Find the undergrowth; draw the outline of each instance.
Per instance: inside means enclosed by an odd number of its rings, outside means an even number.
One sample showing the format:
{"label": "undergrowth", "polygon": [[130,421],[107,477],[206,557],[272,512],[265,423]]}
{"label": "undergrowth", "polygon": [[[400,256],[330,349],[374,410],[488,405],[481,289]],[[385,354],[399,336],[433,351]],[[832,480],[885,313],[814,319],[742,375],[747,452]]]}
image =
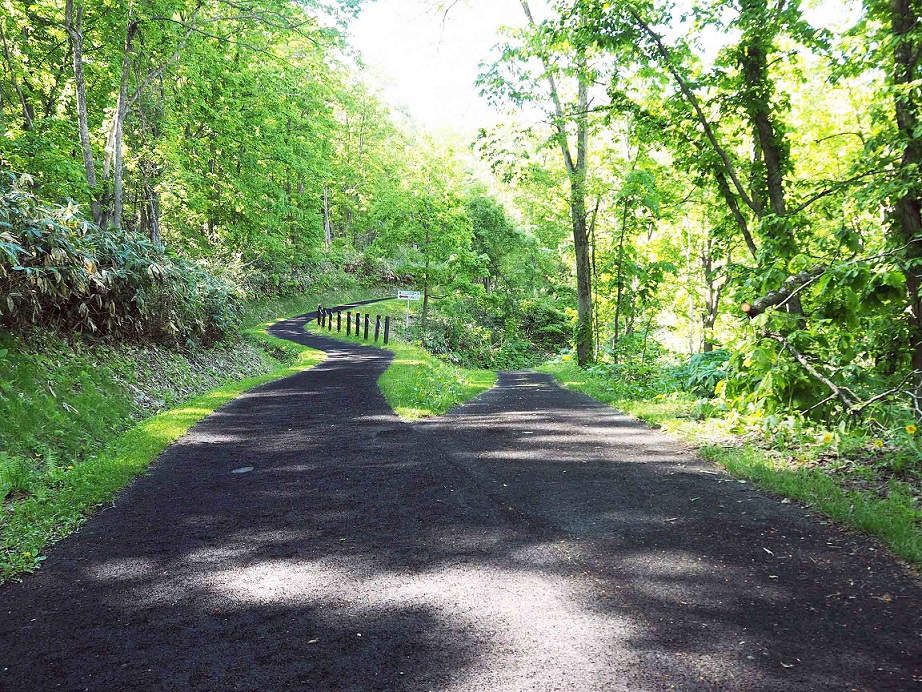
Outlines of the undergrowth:
{"label": "undergrowth", "polygon": [[215,347],[186,352],[162,347],[92,340],[82,336],[32,330],[16,335],[0,331],[0,583],[34,570],[43,559],[42,552],[52,543],[74,531],[99,506],[107,502],[193,424],[245,390],[310,367],[326,357],[321,352],[269,336],[264,328],[277,318],[305,313],[322,301],[333,302],[342,299],[333,293],[266,301],[244,307],[245,329]]}
{"label": "undergrowth", "polygon": [[565,357],[543,365],[538,369],[552,375],[564,386],[584,393],[698,446],[699,454],[727,469],[734,476],[752,481],[764,489],[798,501],[840,523],[870,533],[917,568],[922,567],[922,508],[919,478],[908,464],[895,474],[893,449],[888,453],[883,441],[860,431],[838,427],[830,431],[791,417],[772,417],[756,412],[748,416],[718,411],[710,402],[684,390],[687,386],[681,370],[653,373],[634,379],[627,369],[608,366],[582,369]]}
{"label": "undergrowth", "polygon": [[342,332],[324,330],[314,322],[307,324],[307,330],[353,343],[368,345],[377,345],[393,353],[395,359],[379,379],[379,389],[395,413],[406,420],[415,420],[425,417],[441,414],[489,389],[496,383],[496,373],[481,369],[469,369],[443,361],[429,353],[418,344],[409,344],[398,340],[403,334],[400,323],[406,311],[406,303],[394,300],[373,304],[361,310],[371,315],[370,336],[373,340],[375,315],[392,316],[392,339],[386,346],[345,334],[345,315],[342,316]]}

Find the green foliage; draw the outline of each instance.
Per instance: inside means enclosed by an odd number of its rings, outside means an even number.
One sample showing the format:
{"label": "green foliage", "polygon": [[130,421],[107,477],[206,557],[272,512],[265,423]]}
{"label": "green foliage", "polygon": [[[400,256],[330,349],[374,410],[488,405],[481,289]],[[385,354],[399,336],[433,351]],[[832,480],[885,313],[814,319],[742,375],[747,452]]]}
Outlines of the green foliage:
{"label": "green foliage", "polygon": [[557,299],[547,296],[515,299],[506,292],[449,297],[436,303],[434,314],[430,316],[425,325],[415,321],[412,333],[413,338],[419,339],[428,351],[450,361],[470,367],[497,369],[520,369],[536,365],[569,344],[572,331],[572,323]]}
{"label": "green foliage", "polygon": [[727,350],[717,350],[695,354],[689,358],[687,363],[677,369],[675,375],[681,382],[685,390],[703,397],[713,397],[718,383],[727,379],[727,365],[731,355]]}
{"label": "green foliage", "polygon": [[67,328],[86,332],[184,344],[190,342],[212,343],[228,331],[237,317],[236,300],[228,285],[213,277],[202,266],[166,254],[164,250],[132,232],[113,229],[103,231],[77,216],[74,205],[60,206],[43,203],[28,189],[30,178],[0,180],[0,225],[5,257],[0,255],[0,319],[8,326],[38,325]]}
{"label": "green foliage", "polygon": [[[417,344],[405,343],[394,339],[385,348],[394,354],[394,360],[378,380],[379,388],[393,410],[404,419],[415,420],[428,416],[439,415],[489,389],[495,384],[496,376],[494,372],[475,368],[465,368],[439,359]],[[374,315],[391,315],[394,321],[393,336],[400,334],[395,324],[400,317],[400,309],[406,305],[398,301],[389,301],[368,306],[368,313]],[[323,329],[313,321],[306,326],[307,330],[354,343],[369,343],[362,339]]]}
{"label": "green foliage", "polygon": [[33,472],[30,466],[25,460],[11,457],[4,453],[0,452],[0,503],[8,496],[25,495],[29,492],[32,481]]}
{"label": "green foliage", "polygon": [[100,505],[108,501],[194,423],[245,390],[262,383],[299,372],[323,360],[324,353],[270,337],[261,327],[253,327],[238,341],[195,354],[179,354],[158,346],[101,345],[78,338],[63,339],[54,333],[33,333],[27,338],[4,335],[2,379],[0,383],[0,495],[0,583],[38,568],[44,548],[76,529]]}

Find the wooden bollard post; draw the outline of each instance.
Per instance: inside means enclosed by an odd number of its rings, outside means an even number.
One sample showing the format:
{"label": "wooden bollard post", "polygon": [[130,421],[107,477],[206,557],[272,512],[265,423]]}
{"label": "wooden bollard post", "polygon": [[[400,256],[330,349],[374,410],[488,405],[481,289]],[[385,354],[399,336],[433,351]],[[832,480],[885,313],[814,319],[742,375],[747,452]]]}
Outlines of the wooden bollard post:
{"label": "wooden bollard post", "polygon": [[351,312],[347,311],[347,318],[346,322],[347,330],[347,336],[351,335]]}
{"label": "wooden bollard post", "polygon": [[333,315],[332,311],[328,310],[327,313],[327,327],[328,331],[332,331],[333,321]]}
{"label": "wooden bollard post", "polygon": [[339,333],[341,330],[341,311],[337,311],[337,332]]}
{"label": "wooden bollard post", "polygon": [[389,339],[390,323],[390,316],[386,316],[384,323],[384,329],[383,342],[385,345],[388,344]]}
{"label": "wooden bollard post", "polygon": [[370,314],[366,313],[364,321],[364,340],[368,340],[369,335],[370,319]]}
{"label": "wooden bollard post", "polygon": [[326,313],[325,309],[321,309],[321,311],[320,316],[321,314],[320,323],[321,327],[325,327],[326,317]]}
{"label": "wooden bollard post", "polygon": [[316,319],[318,324],[321,324],[321,320],[323,311],[323,307],[322,304],[318,304]]}
{"label": "wooden bollard post", "polygon": [[380,332],[381,326],[381,315],[376,315],[374,338],[375,343],[377,343],[379,339]]}

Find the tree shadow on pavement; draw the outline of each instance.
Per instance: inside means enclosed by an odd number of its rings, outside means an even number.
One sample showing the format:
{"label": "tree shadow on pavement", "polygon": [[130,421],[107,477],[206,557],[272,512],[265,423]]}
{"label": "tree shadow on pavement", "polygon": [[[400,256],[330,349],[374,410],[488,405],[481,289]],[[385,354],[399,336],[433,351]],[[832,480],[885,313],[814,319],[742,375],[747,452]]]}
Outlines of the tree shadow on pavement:
{"label": "tree shadow on pavement", "polygon": [[0,690],[86,689],[215,690],[907,690],[920,685],[920,591],[909,575],[871,541],[820,523],[805,512],[729,479],[662,436],[536,374],[502,374],[496,388],[444,417],[409,426],[391,413],[375,385],[390,359],[385,352],[303,334],[303,319],[281,322],[273,332],[331,352],[327,361],[307,372],[251,391],[207,418],[164,454],[153,468],[73,537],[58,544],[41,573],[0,590]]}

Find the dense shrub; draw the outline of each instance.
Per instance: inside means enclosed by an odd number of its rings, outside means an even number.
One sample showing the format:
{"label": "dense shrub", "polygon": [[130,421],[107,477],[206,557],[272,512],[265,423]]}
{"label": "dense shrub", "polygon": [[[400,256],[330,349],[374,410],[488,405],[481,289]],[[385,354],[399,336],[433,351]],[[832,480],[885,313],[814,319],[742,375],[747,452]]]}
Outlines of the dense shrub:
{"label": "dense shrub", "polygon": [[692,355],[689,360],[675,371],[675,375],[684,384],[684,389],[703,397],[711,397],[715,395],[715,389],[718,383],[727,378],[727,366],[731,355],[729,351],[719,349]]}
{"label": "dense shrub", "polygon": [[79,217],[75,205],[59,206],[40,201],[29,189],[32,179],[4,173],[0,181],[0,323],[10,327],[34,324],[175,343],[211,342],[227,331],[237,318],[237,299],[228,283],[211,275],[204,266],[167,254],[163,248],[128,230],[99,229]]}
{"label": "dense shrub", "polygon": [[429,316],[425,331],[418,324],[412,337],[422,342],[426,349],[448,360],[465,366],[493,369],[519,369],[534,366],[567,346],[572,327],[563,309],[559,308],[551,298],[545,297],[516,300],[508,296],[492,294],[488,295],[454,295],[438,301]]}

